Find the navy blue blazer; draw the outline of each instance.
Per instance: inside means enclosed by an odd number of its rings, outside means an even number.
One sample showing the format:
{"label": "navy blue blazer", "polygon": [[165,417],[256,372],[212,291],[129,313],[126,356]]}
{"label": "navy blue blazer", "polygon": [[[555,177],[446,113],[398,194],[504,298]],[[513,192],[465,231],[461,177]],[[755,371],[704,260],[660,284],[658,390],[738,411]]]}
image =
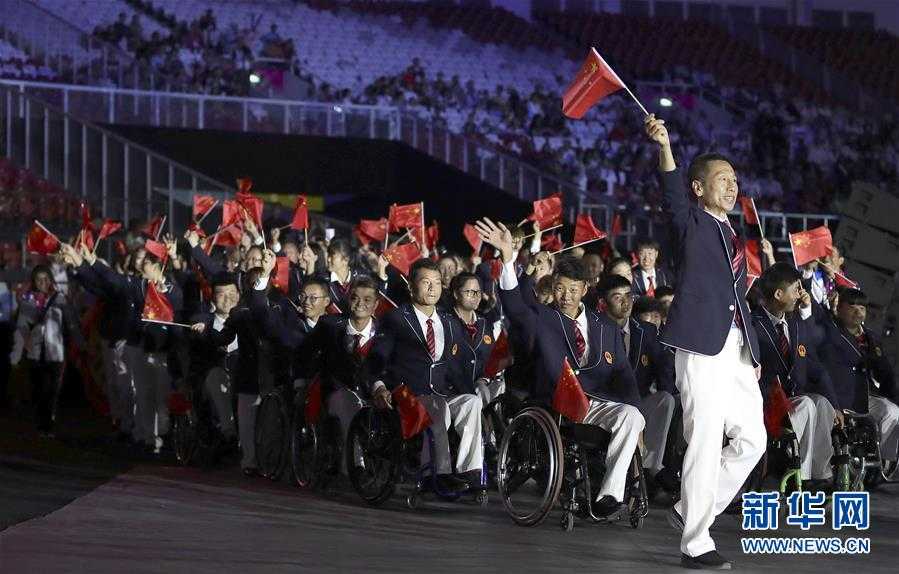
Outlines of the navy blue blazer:
{"label": "navy blue blazer", "polygon": [[841,407],[830,376],[819,360],[816,349],[812,341],[812,329],[814,325],[812,319],[802,320],[796,312],[786,315],[790,344],[790,360],[786,361],[779,350],[779,332],[763,308],[754,310],[752,320],[759,335],[762,375],[759,383],[763,398],[767,399],[770,387],[778,376],[787,396],[792,397],[807,393],[816,393],[825,397],[836,410]]}
{"label": "navy blue blazer", "polygon": [[474,338],[470,337],[460,319],[459,323],[463,330],[462,338],[463,344],[459,347],[462,370],[473,389],[476,380],[484,376],[484,370],[495,343],[493,336],[493,324],[482,317],[478,316],[475,323],[477,329]]}
{"label": "navy blue blazer", "polygon": [[754,366],[758,366],[760,355],[757,336],[752,324],[750,310],[746,299],[747,287],[747,271],[745,262],[735,276],[731,266],[733,248],[729,230],[726,225],[690,201],[680,171],[661,172],[664,208],[671,225],[674,260],[679,271],[679,278],[674,299],[660,337],[662,343],[682,350],[711,356],[716,355],[723,349],[736,313],[741,315]]}
{"label": "navy blue blazer", "polygon": [[894,373],[885,355],[880,341],[873,332],[866,328],[863,330],[868,338],[867,352],[861,352],[853,336],[834,322],[827,322],[825,326],[825,338],[819,350],[819,356],[830,374],[841,408],[847,408],[860,413],[868,413],[868,393],[884,397],[896,404],[897,400]]}
{"label": "navy blue blazer", "polygon": [[[365,358],[359,353],[353,352],[354,339],[347,332],[348,318],[342,315],[329,315],[321,318],[312,331],[303,341],[300,351],[301,359],[309,372],[317,373],[321,377],[326,395],[339,387],[345,387],[357,392],[368,392],[367,373],[365,366]],[[379,327],[377,319],[372,318],[372,338],[377,334]]]}
{"label": "navy blue blazer", "polygon": [[571,320],[555,309],[544,305],[528,306],[522,298],[520,287],[509,290],[499,290],[499,295],[512,328],[521,332],[520,340],[529,342],[530,347],[523,352],[534,354],[535,368],[534,399],[551,403],[556,384],[562,371],[563,360],[566,356],[585,393],[598,400],[618,402],[638,406],[640,398],[636,381],[625,351],[623,338],[619,326],[585,307],[589,329],[588,336],[588,356],[585,366],[579,368],[574,349],[575,342],[574,329]]}
{"label": "navy blue blazer", "polygon": [[[646,294],[647,288],[644,282],[642,271],[639,267],[632,269],[633,280],[632,285],[632,290],[636,295],[641,296]],[[674,284],[668,272],[662,268],[657,267],[655,271],[655,283],[654,288],[658,288],[662,286],[671,286]]]}
{"label": "navy blue blazer", "polygon": [[370,384],[381,379],[390,391],[404,383],[416,395],[426,395],[435,394],[448,397],[475,392],[474,386],[461,369],[462,348],[466,343],[467,333],[456,318],[440,310],[436,310],[436,315],[442,323],[444,334],[444,346],[442,355],[438,360],[433,359],[427,349],[426,340],[411,303],[404,303],[383,317],[381,328],[374,338],[367,362]]}
{"label": "navy blue blazer", "polygon": [[658,342],[658,330],[654,324],[630,317],[630,335],[629,362],[633,370],[641,397],[645,397],[651,394],[650,386],[655,382],[657,391],[665,391],[673,395],[678,393],[675,385],[674,358],[670,352]]}

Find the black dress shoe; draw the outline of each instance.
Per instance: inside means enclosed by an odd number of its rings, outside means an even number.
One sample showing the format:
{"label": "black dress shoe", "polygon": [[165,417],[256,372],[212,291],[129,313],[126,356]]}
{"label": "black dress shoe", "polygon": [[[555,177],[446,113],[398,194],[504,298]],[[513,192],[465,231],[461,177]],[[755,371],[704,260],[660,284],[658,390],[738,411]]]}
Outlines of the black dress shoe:
{"label": "black dress shoe", "polygon": [[458,478],[462,480],[468,484],[470,489],[482,489],[487,487],[481,485],[481,480],[482,470],[471,470],[457,475]]}
{"label": "black dress shoe", "polygon": [[680,491],[680,483],[676,475],[676,473],[666,468],[664,468],[654,475],[654,479],[656,484],[669,494],[674,495],[678,494]]}
{"label": "black dress shoe", "polygon": [[455,476],[450,474],[444,474],[436,476],[436,488],[443,493],[450,494],[459,494],[464,492],[469,489],[469,485],[467,481],[462,480]]}
{"label": "black dress shoe", "polygon": [[259,475],[258,469],[250,467],[247,467],[242,469],[243,475],[246,477],[255,477]]}
{"label": "black dress shoe", "polygon": [[671,507],[671,508],[667,516],[668,523],[681,534],[684,530],[684,520],[682,516],[676,511],[675,507]]}
{"label": "black dress shoe", "polygon": [[615,513],[620,508],[621,504],[612,496],[608,495],[604,495],[597,501],[593,505],[594,514],[598,517],[608,517]]}
{"label": "black dress shoe", "polygon": [[695,557],[682,554],[681,561],[681,566],[690,569],[717,570],[730,570],[733,564],[715,551],[711,551]]}

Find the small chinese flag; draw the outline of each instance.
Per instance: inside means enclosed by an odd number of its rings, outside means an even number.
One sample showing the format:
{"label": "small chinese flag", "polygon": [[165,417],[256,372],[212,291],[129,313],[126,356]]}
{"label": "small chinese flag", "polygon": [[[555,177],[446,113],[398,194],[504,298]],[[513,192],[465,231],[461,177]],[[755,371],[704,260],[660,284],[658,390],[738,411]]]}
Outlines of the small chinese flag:
{"label": "small chinese flag", "polygon": [[310,384],[306,393],[304,407],[304,415],[307,423],[314,425],[318,423],[320,417],[322,405],[322,393],[320,380],[317,375]]}
{"label": "small chinese flag", "polygon": [[780,436],[783,426],[784,417],[792,410],[792,404],[783,389],[779,377],[775,378],[769,389],[767,400],[765,401],[763,411],[764,422],[767,432],[770,437],[776,438]]}
{"label": "small chinese flag", "polygon": [[801,232],[789,234],[790,243],[793,252],[794,262],[797,267],[804,265],[819,258],[827,256],[830,252],[832,247],[832,237],[829,229],[825,225],[820,227]]}
{"label": "small chinese flag", "polygon": [[93,251],[95,245],[94,236],[91,228],[90,227],[86,228],[83,228],[76,237],[73,247],[77,248],[78,246],[83,244],[87,250]]}
{"label": "small chinese flag", "polygon": [[387,259],[388,263],[394,267],[404,275],[408,275],[412,264],[421,257],[419,247],[413,243],[407,243],[387,248],[383,255]]}
{"label": "small chinese flag", "polygon": [[204,195],[194,195],[193,200],[193,220],[197,221],[209,212],[215,204],[215,200],[212,196]]}
{"label": "small chinese flag", "polygon": [[563,360],[561,373],[556,385],[552,405],[553,410],[573,421],[579,423],[583,421],[589,409],[589,401],[566,357]]}
{"label": "small chinese flag", "polygon": [[510,356],[508,340],[505,330],[502,330],[499,336],[496,340],[486,363],[484,373],[486,377],[490,378],[494,377],[505,368],[507,362]]}
{"label": "small chinese flag", "polygon": [[378,293],[378,301],[376,309],[374,311],[373,316],[379,319],[381,318],[391,311],[397,308],[396,303],[389,298],[389,297],[379,290]]}
{"label": "small chinese flag", "polygon": [[528,220],[537,222],[541,229],[546,229],[562,223],[562,198],[560,192],[544,199],[536,200],[533,203],[533,212],[528,218]]}
{"label": "small chinese flag", "polygon": [[309,225],[308,207],[306,195],[298,195],[296,200],[294,212],[290,227],[295,230],[299,230],[308,229]]}
{"label": "small chinese flag", "polygon": [[207,235],[203,228],[195,222],[188,223],[188,230],[196,233],[199,238],[205,238]]}
{"label": "small chinese flag", "polygon": [[745,241],[745,251],[747,267],[747,275],[749,276],[760,277],[762,273],[760,242],[754,239]]}
{"label": "small chinese flag", "polygon": [[174,311],[172,305],[164,294],[159,292],[154,282],[148,282],[143,311],[142,318],[156,321],[171,322],[174,320]]}
{"label": "small chinese flag", "polygon": [[432,251],[436,249],[439,239],[439,226],[437,221],[433,221],[431,225],[427,227],[426,232],[426,244],[428,249]]}
{"label": "small chinese flag", "polygon": [[240,206],[238,202],[234,200],[227,200],[223,202],[222,213],[222,228],[227,227],[241,222],[243,218]]}
{"label": "small chinese flag", "polygon": [[238,190],[238,194],[250,194],[253,185],[253,181],[249,178],[246,177],[242,178],[238,178],[236,181],[237,188]]}
{"label": "small chinese flag", "polygon": [[625,87],[624,83],[594,48],[591,48],[583,65],[574,80],[564,93],[562,100],[562,111],[568,118],[581,119],[591,107],[609,95]]}
{"label": "small chinese flag", "polygon": [[622,221],[620,213],[616,213],[613,218],[610,229],[610,234],[613,238],[621,234],[622,230]]}
{"label": "small chinese flag", "polygon": [[82,229],[85,229],[93,231],[94,227],[88,204],[84,201],[80,202],[80,206],[82,221]]}
{"label": "small chinese flag", "polygon": [[479,253],[482,245],[482,241],[475,227],[469,224],[465,224],[463,228],[463,235],[473,250],[474,254]]}
{"label": "small chinese flag", "polygon": [[276,257],[276,263],[272,278],[272,285],[278,289],[284,294],[288,294],[289,288],[289,284],[290,262],[286,256]]}
{"label": "small chinese flag", "polygon": [[738,197],[746,224],[753,225],[759,225],[759,220],[756,208],[755,207],[754,201],[751,197],[743,196]]}
{"label": "small chinese flag", "polygon": [[158,238],[164,219],[162,215],[157,215],[143,225],[139,230],[142,235],[154,239]]}
{"label": "small chinese flag", "polygon": [[49,232],[35,221],[32,226],[27,235],[26,245],[28,252],[43,255],[49,255],[55,253],[59,248],[60,243],[57,237]]}
{"label": "small chinese flag", "polygon": [[575,244],[588,242],[605,238],[607,234],[597,228],[589,214],[582,214],[577,217],[575,231],[573,240]]}
{"label": "small chinese flag", "polygon": [[400,205],[395,204],[390,206],[388,220],[390,232],[397,232],[407,228],[418,228],[422,226],[423,201],[419,203]]}
{"label": "small chinese flag", "polygon": [[838,287],[843,287],[853,289],[858,289],[859,287],[858,283],[853,281],[844,275],[840,273],[834,273],[834,281]]}
{"label": "small chinese flag", "polygon": [[263,200],[249,193],[239,193],[235,195],[235,200],[245,211],[247,215],[253,222],[258,230],[262,230],[262,215],[264,204]]}
{"label": "small chinese flag", "polygon": [[222,228],[214,235],[208,238],[206,242],[205,250],[207,254],[211,252],[212,247],[217,245],[225,247],[238,246],[242,240],[243,230],[241,224],[232,224]]}
{"label": "small chinese flag", "polygon": [[[382,218],[377,220],[371,220],[361,219],[357,227],[357,235],[362,243],[366,244],[371,241],[382,242],[386,239],[388,231],[388,222],[387,218]],[[364,236],[368,241],[362,241]]]}
{"label": "small chinese flag", "polygon": [[555,233],[543,235],[541,242],[541,249],[552,252],[560,251],[565,246],[559,234]]}
{"label": "small chinese flag", "polygon": [[423,405],[404,383],[396,388],[392,393],[393,402],[395,403],[398,411],[401,423],[401,429],[403,438],[407,440],[417,435],[430,425],[432,421],[427,411]]}
{"label": "small chinese flag", "polygon": [[489,261],[491,279],[494,281],[498,281],[500,277],[502,272],[503,263],[499,258],[495,258]]}
{"label": "small chinese flag", "polygon": [[146,240],[144,247],[145,247],[146,252],[152,255],[162,264],[164,264],[168,256],[168,252],[165,244],[154,240]]}
{"label": "small chinese flag", "polygon": [[97,241],[99,241],[107,238],[119,231],[123,227],[122,223],[107,219],[102,224],[98,236]]}

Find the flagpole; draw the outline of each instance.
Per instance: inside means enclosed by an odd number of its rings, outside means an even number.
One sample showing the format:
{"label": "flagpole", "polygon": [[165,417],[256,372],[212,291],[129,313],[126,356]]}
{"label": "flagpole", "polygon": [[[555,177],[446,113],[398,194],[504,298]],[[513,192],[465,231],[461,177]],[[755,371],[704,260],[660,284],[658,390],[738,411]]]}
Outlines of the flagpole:
{"label": "flagpole", "polygon": [[599,237],[567,247],[555,252],[552,252],[553,255],[557,254],[594,242],[607,238],[605,237]]}
{"label": "flagpole", "polygon": [[755,217],[756,218],[758,227],[760,232],[760,236],[762,240],[765,240],[765,236],[764,231],[758,211],[755,205],[754,198],[750,196],[750,199]]}
{"label": "flagpole", "polygon": [[640,108],[643,112],[645,116],[649,116],[649,113],[640,101],[636,97],[630,89],[614,70],[602,57],[598,52],[595,47],[591,47],[591,49],[596,56],[614,76],[617,81],[618,81]]}
{"label": "flagpole", "polygon": [[61,243],[63,242],[59,240],[58,236],[54,234],[50,231],[42,224],[37,220],[35,219],[34,223],[40,227],[42,229],[49,235],[54,238],[57,242]]}
{"label": "flagpole", "polygon": [[182,323],[164,321],[142,318],[141,320],[144,322],[163,325],[184,327],[187,328],[191,328],[193,325]]}
{"label": "flagpole", "polygon": [[563,223],[546,229],[541,229],[541,230],[522,237],[522,240],[527,239],[536,235],[539,233],[544,233],[558,228],[563,227]]}
{"label": "flagpole", "polygon": [[529,220],[530,216],[528,216],[519,222],[516,227],[520,227],[524,224]]}
{"label": "flagpole", "polygon": [[156,234],[154,240],[157,241],[159,240],[159,237],[167,221],[167,215],[164,215]]}
{"label": "flagpole", "polygon": [[218,204],[220,200],[216,199],[213,205],[203,214],[199,220],[195,222],[197,226],[200,226],[202,223],[206,218],[215,208]]}

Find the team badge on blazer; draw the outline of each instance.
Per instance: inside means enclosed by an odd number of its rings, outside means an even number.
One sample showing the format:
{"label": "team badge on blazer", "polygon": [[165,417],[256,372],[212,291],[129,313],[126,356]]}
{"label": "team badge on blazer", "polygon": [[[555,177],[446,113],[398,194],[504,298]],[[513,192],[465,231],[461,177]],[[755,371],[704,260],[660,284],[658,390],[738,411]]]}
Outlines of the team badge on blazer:
{"label": "team badge on blazer", "polygon": [[484,344],[488,344],[487,345],[491,344],[493,340],[492,340],[491,336],[487,335],[484,335],[483,340]]}
{"label": "team badge on blazer", "polygon": [[612,363],[613,365],[613,355],[608,351],[604,352],[604,357],[607,363],[611,365]]}
{"label": "team badge on blazer", "polygon": [[800,344],[798,347],[798,353],[800,357],[805,357],[807,353],[806,347],[804,345]]}
{"label": "team badge on blazer", "polygon": [[458,345],[456,344],[454,344],[451,350],[451,354],[454,356],[457,354],[458,350]]}
{"label": "team badge on blazer", "polygon": [[641,357],[641,362],[644,367],[648,366],[649,362],[649,360],[648,355],[644,354]]}

